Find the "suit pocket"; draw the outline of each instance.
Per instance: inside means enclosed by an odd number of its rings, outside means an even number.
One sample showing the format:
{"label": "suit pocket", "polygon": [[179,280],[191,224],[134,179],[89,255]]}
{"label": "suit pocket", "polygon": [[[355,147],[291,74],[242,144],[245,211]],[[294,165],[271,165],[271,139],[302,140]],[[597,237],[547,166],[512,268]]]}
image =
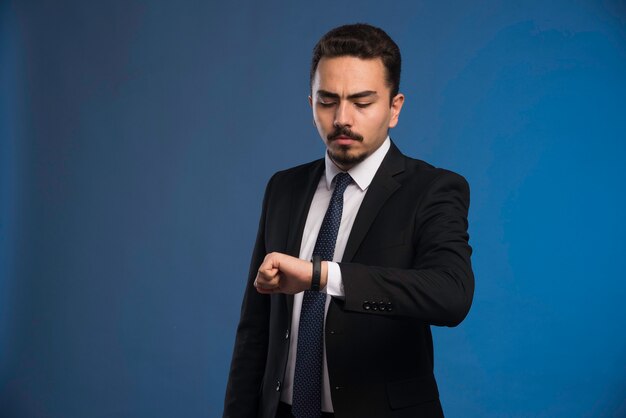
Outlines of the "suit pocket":
{"label": "suit pocket", "polygon": [[392,382],[387,383],[387,392],[391,409],[399,409],[431,401],[437,400],[439,396],[436,382],[433,375],[428,375],[415,378]]}

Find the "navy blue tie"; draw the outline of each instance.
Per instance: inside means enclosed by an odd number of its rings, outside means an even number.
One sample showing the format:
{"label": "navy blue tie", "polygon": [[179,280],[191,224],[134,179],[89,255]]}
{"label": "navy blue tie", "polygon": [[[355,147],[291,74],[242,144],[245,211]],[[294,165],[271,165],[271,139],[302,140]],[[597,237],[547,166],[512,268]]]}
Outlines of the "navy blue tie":
{"label": "navy blue tie", "polygon": [[[323,345],[323,334],[326,293],[305,290],[303,299],[299,325],[294,381],[292,407],[292,413],[297,418],[319,418],[321,414],[321,401]],[[348,173],[340,173],[335,176],[335,187],[315,244],[313,255],[319,255],[322,260],[332,261],[343,208],[343,193],[352,180]]]}

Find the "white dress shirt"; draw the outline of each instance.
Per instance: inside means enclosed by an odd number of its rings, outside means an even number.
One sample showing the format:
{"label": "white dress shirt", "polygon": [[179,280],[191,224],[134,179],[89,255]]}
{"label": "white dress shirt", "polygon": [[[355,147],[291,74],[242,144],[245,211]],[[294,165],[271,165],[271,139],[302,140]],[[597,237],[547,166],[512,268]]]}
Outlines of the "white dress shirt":
{"label": "white dress shirt", "polygon": [[[344,201],[341,221],[336,242],[333,262],[328,262],[328,279],[326,287],[321,290],[329,295],[326,299],[325,313],[326,315],[332,297],[345,298],[340,268],[337,262],[342,260],[348,238],[358,211],[372,180],[390,147],[390,140],[388,136],[383,144],[371,155],[348,171],[353,180],[347,187],[344,193]],[[334,187],[333,179],[341,171],[330,159],[327,153],[325,159],[325,172],[319,182],[309,210],[302,238],[299,259],[311,260],[319,230],[330,201]],[[294,372],[295,368],[299,323],[303,297],[303,292],[294,295],[291,329],[291,335],[288,360],[281,397],[281,401],[292,405]],[[326,357],[325,341],[324,343],[322,380],[322,412],[334,412],[331,399]]]}

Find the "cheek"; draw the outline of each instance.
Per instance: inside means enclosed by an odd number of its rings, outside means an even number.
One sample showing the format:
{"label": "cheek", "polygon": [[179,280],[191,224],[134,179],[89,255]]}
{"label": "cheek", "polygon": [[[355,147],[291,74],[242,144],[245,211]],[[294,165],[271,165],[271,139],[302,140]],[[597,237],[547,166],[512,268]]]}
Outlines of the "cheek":
{"label": "cheek", "polygon": [[379,131],[386,131],[389,129],[390,121],[390,115],[387,114],[382,117],[379,123]]}
{"label": "cheek", "polygon": [[329,126],[327,121],[323,118],[316,117],[318,118],[314,118],[314,124],[317,130],[319,135],[326,141],[326,139],[325,139],[332,128],[332,124],[331,126]]}
{"label": "cheek", "polygon": [[365,118],[362,124],[363,134],[369,135],[371,137],[378,137],[383,133],[387,131],[389,122],[388,119],[379,117],[377,118]]}
{"label": "cheek", "polygon": [[328,122],[328,116],[322,112],[314,112],[313,114],[314,120],[317,126],[319,127],[323,127],[327,126]]}
{"label": "cheek", "polygon": [[323,132],[327,131],[328,127],[328,126],[325,120],[323,119],[317,119],[316,122],[316,126],[318,130],[318,131]]}

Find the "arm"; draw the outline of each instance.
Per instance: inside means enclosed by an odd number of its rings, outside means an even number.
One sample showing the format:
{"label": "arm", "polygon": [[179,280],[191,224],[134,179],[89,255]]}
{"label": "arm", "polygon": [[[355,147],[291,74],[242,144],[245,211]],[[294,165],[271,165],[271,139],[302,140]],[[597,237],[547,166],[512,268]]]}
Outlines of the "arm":
{"label": "arm", "polygon": [[258,231],[250,265],[249,273],[242,304],[240,321],[238,326],[224,404],[224,417],[236,417],[257,416],[258,398],[264,372],[268,343],[270,303],[270,297],[256,292],[253,285],[257,270],[266,254],[265,245],[265,222],[269,197],[271,190],[272,178],[266,189]]}
{"label": "arm", "polygon": [[[341,277],[344,286],[345,298],[344,309],[357,312],[385,315],[409,317],[424,321],[430,324],[453,326],[458,325],[468,313],[473,298],[474,280],[470,259],[471,249],[468,243],[467,218],[469,203],[469,186],[462,177],[447,171],[443,172],[430,183],[418,202],[412,234],[412,266],[386,267],[382,259],[379,266],[360,263],[340,263]],[[279,253],[269,253],[258,270],[255,285],[259,293],[296,293],[310,288],[312,267],[310,262]],[[327,279],[327,263],[322,263],[322,274],[321,285],[325,286]],[[376,254],[362,254],[358,259],[368,260],[376,258]],[[385,310],[378,309],[380,302],[384,302]]]}
{"label": "arm", "polygon": [[[384,315],[395,315],[414,318],[436,325],[456,326],[465,318],[471,305],[474,288],[474,279],[470,261],[471,249],[468,243],[467,218],[469,203],[469,186],[461,176],[445,171],[431,182],[417,208],[413,233],[413,263],[410,269],[366,265],[358,263],[340,263],[345,293],[345,310]],[[378,303],[383,300],[391,309],[379,310],[365,307],[365,301]]]}

